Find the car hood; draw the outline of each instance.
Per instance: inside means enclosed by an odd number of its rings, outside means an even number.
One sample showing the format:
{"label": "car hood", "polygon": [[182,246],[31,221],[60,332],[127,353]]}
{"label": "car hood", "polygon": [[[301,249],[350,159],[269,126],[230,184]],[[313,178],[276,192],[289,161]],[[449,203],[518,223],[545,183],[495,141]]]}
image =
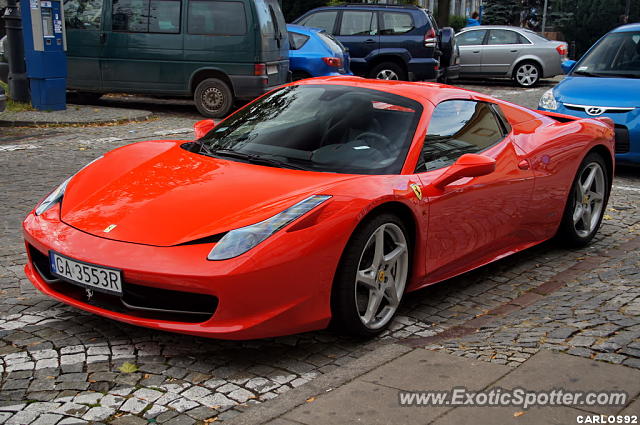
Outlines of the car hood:
{"label": "car hood", "polygon": [[139,143],[115,150],[82,170],[69,182],[62,203],[61,218],[63,222],[80,230],[103,238],[157,246],[173,246],[203,238],[262,221],[313,194],[330,194],[326,191],[334,183],[357,177],[337,174],[301,171],[261,166],[213,158],[189,152],[179,147],[185,141],[156,141]]}
{"label": "car hood", "polygon": [[567,76],[554,90],[557,99],[563,103],[596,106],[625,107],[640,107],[640,79],[624,78],[575,77]]}

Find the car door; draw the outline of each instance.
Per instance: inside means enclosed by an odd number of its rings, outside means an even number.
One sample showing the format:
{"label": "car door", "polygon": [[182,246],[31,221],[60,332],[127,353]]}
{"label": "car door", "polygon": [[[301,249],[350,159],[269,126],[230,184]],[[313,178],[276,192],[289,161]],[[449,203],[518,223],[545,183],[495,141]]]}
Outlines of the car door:
{"label": "car door", "polygon": [[142,91],[167,93],[184,91],[183,50],[183,36],[181,32],[181,0],[111,0],[111,11],[108,17],[110,22],[105,22],[110,30],[103,33],[104,46],[101,64],[102,83],[105,90]]}
{"label": "car door", "polygon": [[520,52],[525,46],[522,41],[523,37],[515,31],[503,29],[490,29],[485,45],[483,46],[482,73],[491,76],[493,75],[500,76],[508,74],[511,66],[520,55]]}
{"label": "car door", "polygon": [[64,9],[67,44],[68,76],[68,86],[73,89],[100,90],[100,57],[102,53],[101,33],[103,22],[103,0],[65,0]]}
{"label": "car door", "polygon": [[469,30],[459,33],[456,37],[456,42],[459,48],[460,58],[460,75],[472,76],[481,74],[481,70],[483,58],[483,43],[489,30],[483,29],[478,29],[476,30]]}
{"label": "car door", "polygon": [[[419,163],[416,170],[423,186],[422,192],[428,195],[429,209],[426,261],[429,280],[438,281],[483,264],[527,243],[531,237],[521,226],[531,198],[534,185],[533,174],[528,165],[517,153],[509,126],[496,104],[466,99],[444,101],[435,108],[431,118]],[[445,187],[443,191],[436,190],[429,184],[443,173],[461,156],[468,153],[482,154],[496,160],[495,172],[480,177],[460,179]]]}
{"label": "car door", "polygon": [[376,11],[366,10],[344,10],[341,15],[338,26],[338,31],[336,37],[344,46],[348,48],[351,59],[351,68],[354,73],[359,74],[364,74],[368,71],[367,60],[368,56],[375,50],[379,49],[380,38],[378,28],[378,17]]}

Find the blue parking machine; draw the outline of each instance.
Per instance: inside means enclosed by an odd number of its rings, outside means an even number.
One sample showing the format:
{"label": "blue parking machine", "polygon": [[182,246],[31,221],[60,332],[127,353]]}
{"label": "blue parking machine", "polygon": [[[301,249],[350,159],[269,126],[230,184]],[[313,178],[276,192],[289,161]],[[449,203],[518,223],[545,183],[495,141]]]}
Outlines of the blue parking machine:
{"label": "blue parking machine", "polygon": [[66,44],[63,4],[61,0],[20,0],[20,4],[24,33],[25,58],[31,94],[32,106],[38,110],[66,110],[66,79],[67,75]]}

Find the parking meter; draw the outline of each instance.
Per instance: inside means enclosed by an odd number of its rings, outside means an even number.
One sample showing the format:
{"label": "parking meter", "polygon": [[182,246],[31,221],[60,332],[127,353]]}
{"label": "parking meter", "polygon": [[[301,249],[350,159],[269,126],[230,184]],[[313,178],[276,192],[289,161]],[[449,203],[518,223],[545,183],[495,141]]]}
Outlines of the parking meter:
{"label": "parking meter", "polygon": [[39,110],[62,110],[66,108],[66,79],[67,75],[66,42],[63,5],[61,0],[20,0],[20,4],[24,35],[25,57],[33,107]]}

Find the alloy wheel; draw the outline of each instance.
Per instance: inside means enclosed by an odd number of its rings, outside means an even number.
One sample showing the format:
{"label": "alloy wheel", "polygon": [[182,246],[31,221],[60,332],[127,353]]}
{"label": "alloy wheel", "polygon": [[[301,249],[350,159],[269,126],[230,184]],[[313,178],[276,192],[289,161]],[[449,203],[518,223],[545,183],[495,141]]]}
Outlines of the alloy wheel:
{"label": "alloy wheel", "polygon": [[519,84],[523,86],[530,86],[536,83],[539,77],[539,73],[537,67],[531,64],[524,64],[518,68],[516,72],[516,79]]}
{"label": "alloy wheel", "polygon": [[390,69],[381,69],[376,76],[377,79],[386,80],[399,80],[399,77],[397,73]]}
{"label": "alloy wheel", "polygon": [[408,274],[409,256],[407,241],[403,232],[395,223],[385,223],[378,227],[369,238],[360,257],[356,275],[355,296],[358,314],[365,327],[372,330],[379,329],[385,326],[391,319],[399,306],[406,284]]}
{"label": "alloy wheel", "polygon": [[606,191],[604,172],[601,165],[596,162],[592,162],[584,168],[574,187],[574,198],[575,202],[573,214],[573,223],[577,234],[581,237],[586,237],[592,233],[600,221],[600,217],[603,212],[604,202]]}

